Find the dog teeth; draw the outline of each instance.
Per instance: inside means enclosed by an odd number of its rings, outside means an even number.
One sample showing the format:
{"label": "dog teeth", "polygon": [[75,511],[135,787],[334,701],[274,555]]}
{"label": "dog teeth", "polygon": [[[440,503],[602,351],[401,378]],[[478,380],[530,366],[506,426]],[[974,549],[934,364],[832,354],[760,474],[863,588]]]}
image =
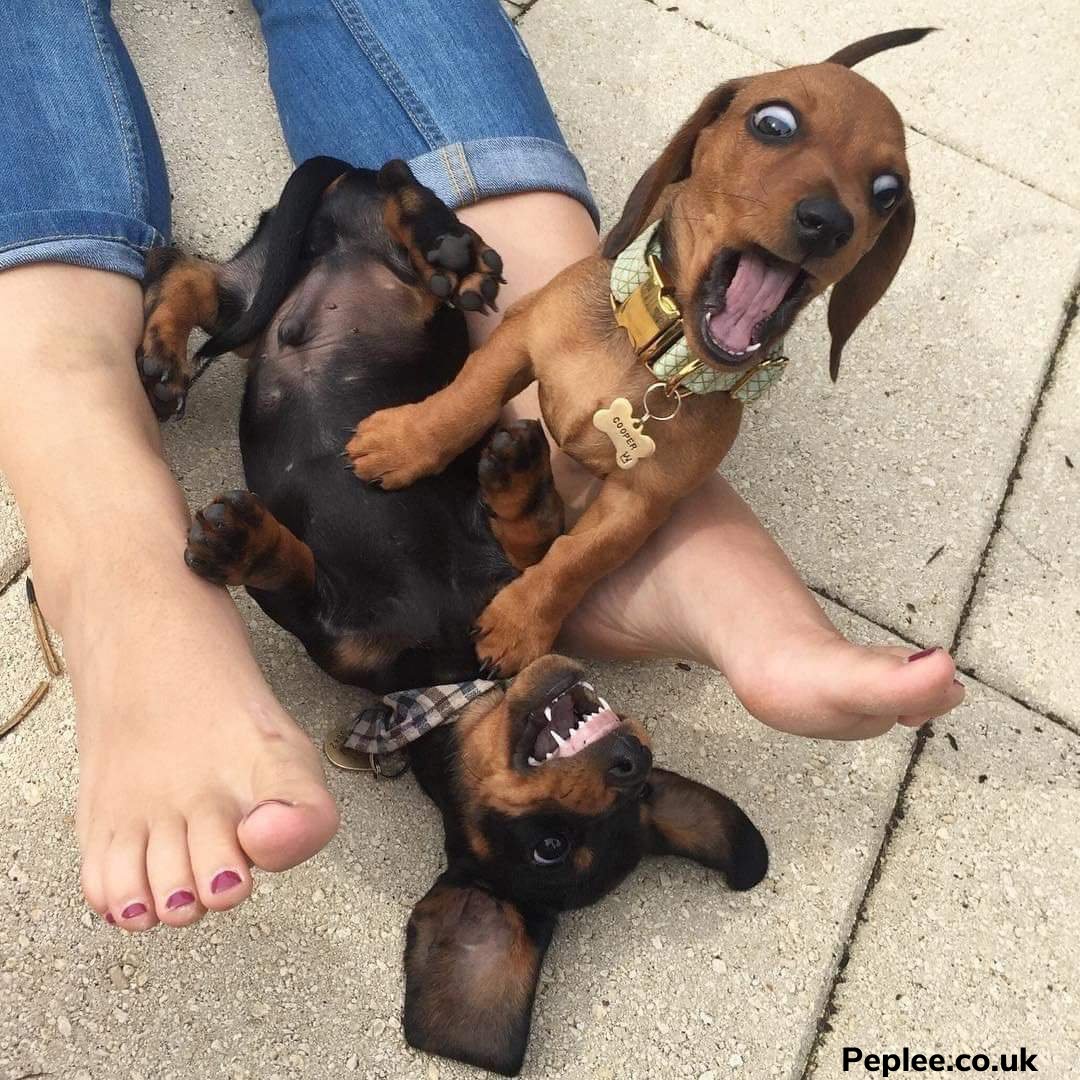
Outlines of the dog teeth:
{"label": "dog teeth", "polygon": [[761,347],[761,343],[759,342],[749,346],[744,352],[746,354],[750,354],[757,351]]}
{"label": "dog teeth", "polygon": [[539,766],[540,762],[531,755],[528,758],[528,764],[533,767]]}
{"label": "dog teeth", "polygon": [[560,736],[558,732],[553,729],[550,732],[550,733],[557,744],[559,748],[560,747],[566,744],[567,740]]}
{"label": "dog teeth", "polygon": [[552,723],[552,714],[551,707],[549,706],[544,708],[544,714],[548,723]]}
{"label": "dog teeth", "polygon": [[544,760],[546,761],[552,758],[556,753],[556,749],[548,752],[545,756]]}
{"label": "dog teeth", "polygon": [[610,705],[603,698],[598,696],[598,700],[600,707],[600,711],[610,710]]}

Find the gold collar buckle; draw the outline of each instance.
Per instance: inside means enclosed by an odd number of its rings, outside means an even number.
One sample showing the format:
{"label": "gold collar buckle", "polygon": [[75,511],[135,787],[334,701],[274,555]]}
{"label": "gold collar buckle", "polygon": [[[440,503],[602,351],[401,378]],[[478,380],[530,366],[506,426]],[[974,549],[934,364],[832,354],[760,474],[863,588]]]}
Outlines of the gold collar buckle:
{"label": "gold collar buckle", "polygon": [[613,295],[611,299],[616,322],[626,330],[637,353],[646,364],[668,349],[683,333],[682,317],[670,286],[655,255],[651,254],[646,257],[650,275],[621,303]]}
{"label": "gold collar buckle", "polygon": [[789,362],[789,358],[784,355],[766,358],[745,372],[739,380],[726,390],[729,396],[733,396],[755,377],[762,372],[768,370],[782,368]]}

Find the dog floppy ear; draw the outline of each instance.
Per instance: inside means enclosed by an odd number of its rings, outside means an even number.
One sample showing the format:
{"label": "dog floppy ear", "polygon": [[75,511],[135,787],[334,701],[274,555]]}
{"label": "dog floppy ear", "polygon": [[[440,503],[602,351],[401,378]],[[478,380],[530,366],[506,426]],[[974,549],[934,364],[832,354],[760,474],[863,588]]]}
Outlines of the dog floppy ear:
{"label": "dog floppy ear", "polygon": [[915,226],[915,209],[910,193],[896,209],[872,248],[864,254],[851,272],[834,285],[828,306],[828,326],[831,334],[830,377],[835,382],[837,378],[843,347],[870,310],[883,296],[896,274],[908,250]]}
{"label": "dog floppy ear", "polygon": [[660,156],[646,171],[634,187],[626,203],[620,218],[605,239],[602,250],[603,257],[614,258],[640,233],[663,190],[669,185],[687,177],[690,173],[694,150],[700,133],[724,113],[743,84],[743,80],[735,80],[724,84],[708,93],[696,110],[678,130]]}
{"label": "dog floppy ear", "polygon": [[509,1076],[518,1074],[528,1043],[532,1008],[540,965],[556,924],[553,914],[526,915],[513,904],[497,898],[478,885],[454,883],[451,872],[443,874],[413,910],[408,926],[405,954],[406,989],[403,1021],[406,1040],[418,1049]]}
{"label": "dog floppy ear", "polygon": [[649,782],[649,791],[642,804],[643,822],[646,826],[649,849],[653,854],[671,854],[685,857],[721,872],[731,888],[739,890],[749,889],[761,881],[768,869],[768,852],[764,839],[745,813],[730,799],[706,786],[664,769],[654,767]]}

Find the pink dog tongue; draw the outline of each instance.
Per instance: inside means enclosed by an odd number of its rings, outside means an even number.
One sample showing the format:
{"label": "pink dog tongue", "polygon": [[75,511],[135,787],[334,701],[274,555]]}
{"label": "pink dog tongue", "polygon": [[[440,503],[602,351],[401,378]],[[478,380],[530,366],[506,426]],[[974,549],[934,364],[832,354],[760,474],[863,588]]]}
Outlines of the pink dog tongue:
{"label": "pink dog tongue", "polygon": [[603,708],[577,729],[571,732],[569,740],[562,746],[558,748],[557,757],[568,757],[579,752],[589,745],[620,726],[621,721],[617,714],[609,708]]}
{"label": "pink dog tongue", "polygon": [[776,310],[799,270],[791,264],[767,264],[759,254],[753,251],[745,251],[741,255],[733,278],[726,292],[724,309],[709,318],[709,328],[714,341],[730,353],[737,354],[745,351],[751,344],[751,335],[756,325]]}

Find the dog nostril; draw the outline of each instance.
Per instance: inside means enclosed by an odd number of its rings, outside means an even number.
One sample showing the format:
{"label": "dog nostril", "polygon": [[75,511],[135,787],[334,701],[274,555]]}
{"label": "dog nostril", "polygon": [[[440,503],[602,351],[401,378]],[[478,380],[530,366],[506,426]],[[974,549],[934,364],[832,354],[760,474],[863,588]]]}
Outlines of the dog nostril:
{"label": "dog nostril", "polygon": [[848,210],[837,200],[830,198],[803,199],[795,207],[796,232],[800,245],[812,255],[830,255],[840,250],[850,241],[854,231],[854,219]]}
{"label": "dog nostril", "polygon": [[617,740],[611,751],[607,771],[608,783],[619,786],[628,786],[634,784],[645,775],[651,766],[652,758],[650,751],[635,737],[623,734]]}

